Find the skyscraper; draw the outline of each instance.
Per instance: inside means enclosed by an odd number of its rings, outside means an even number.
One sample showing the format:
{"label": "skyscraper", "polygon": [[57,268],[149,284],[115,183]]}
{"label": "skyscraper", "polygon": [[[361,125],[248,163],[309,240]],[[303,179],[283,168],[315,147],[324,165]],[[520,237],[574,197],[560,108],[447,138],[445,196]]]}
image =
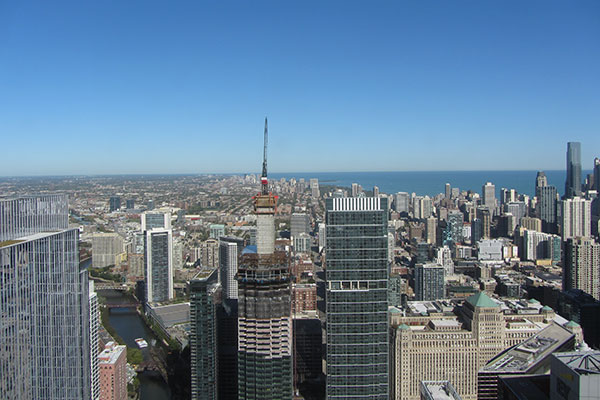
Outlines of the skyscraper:
{"label": "skyscraper", "polygon": [[416,300],[437,300],[445,298],[444,273],[444,267],[434,263],[428,263],[426,264],[417,264],[414,271],[415,289]]}
{"label": "skyscraper", "polygon": [[156,228],[171,229],[171,213],[153,212],[145,212],[141,214],[141,230],[142,232]]}
{"label": "skyscraper", "polygon": [[408,193],[404,192],[399,192],[395,195],[394,204],[394,210],[398,213],[408,213],[409,211],[409,202],[410,198]]}
{"label": "skyscraper", "polygon": [[243,239],[227,237],[221,237],[219,240],[219,247],[220,251],[219,256],[221,284],[223,288],[223,295],[225,299],[236,300],[238,299],[238,283],[235,278],[235,276],[238,270],[238,262],[239,256],[243,248]]}
{"label": "skyscraper", "polygon": [[109,200],[109,210],[110,212],[117,211],[120,209],[121,205],[121,200],[119,196],[111,196]]}
{"label": "skyscraper", "polygon": [[308,214],[304,213],[293,213],[291,217],[290,228],[290,234],[292,238],[297,237],[302,233],[306,233],[306,234],[310,233],[310,219]]}
{"label": "skyscraper", "polygon": [[593,170],[594,178],[594,188],[600,195],[600,158],[595,158],[594,161],[594,172]]}
{"label": "skyscraper", "polygon": [[0,200],[0,272],[0,399],[91,399],[90,319],[87,271],[79,266],[78,229],[68,229],[68,205],[66,195],[46,195]]}
{"label": "skyscraper", "polygon": [[[238,269],[238,398],[246,400],[253,399],[291,399],[293,395],[292,344],[291,285],[288,254],[282,251],[275,251],[275,216],[278,197],[269,191],[267,176],[267,123],[265,119],[265,141],[263,167],[261,179],[261,192],[254,197],[254,210],[257,217],[257,253],[247,252],[241,256]],[[311,179],[311,188],[318,190],[318,182],[314,188]]]}
{"label": "skyscraper", "polygon": [[579,289],[593,296],[596,300],[600,300],[600,245],[590,238],[571,238],[566,241],[565,248],[563,283],[563,290],[575,289]]}
{"label": "skyscraper", "polygon": [[496,207],[495,186],[491,182],[487,182],[486,184],[482,186],[482,195],[483,205],[487,207],[492,215],[496,215]]}
{"label": "skyscraper", "polygon": [[94,289],[94,281],[89,281],[89,292],[90,330],[90,359],[91,365],[90,369],[91,383],[91,400],[98,400],[100,395],[99,370],[98,362],[99,346],[99,339],[98,332],[100,324],[100,318],[98,304],[98,296]]}
{"label": "skyscraper", "polygon": [[173,244],[172,231],[168,229],[155,228],[145,232],[145,241],[144,245],[145,251],[145,267],[146,299],[147,303],[167,301],[174,297],[173,282]]}
{"label": "skyscraper", "polygon": [[388,399],[389,376],[388,371],[388,306],[387,287],[388,283],[387,238],[387,198],[331,198],[326,200],[326,269],[327,291],[326,295],[327,343],[327,399]]}
{"label": "skyscraper", "polygon": [[127,347],[124,345],[117,345],[113,342],[109,342],[103,351],[99,354],[98,359],[100,374],[99,378],[100,384],[100,399],[123,400],[127,400]]}
{"label": "skyscraper", "polygon": [[588,200],[578,197],[566,199],[561,201],[561,235],[564,240],[575,237],[589,237],[591,234],[591,200]]}
{"label": "skyscraper", "polygon": [[544,171],[538,171],[536,177],[536,186],[535,184],[536,192],[537,193],[538,188],[544,187],[548,185],[547,177]]}
{"label": "skyscraper", "polygon": [[219,289],[218,276],[217,270],[202,270],[190,283],[190,339],[192,400],[217,400],[217,334],[216,293]]}
{"label": "skyscraper", "polygon": [[553,186],[543,186],[537,188],[536,195],[538,199],[538,203],[537,208],[539,217],[542,221],[542,230],[547,233],[558,233],[557,216],[557,189]]}
{"label": "skyscraper", "polygon": [[581,142],[568,142],[567,147],[567,173],[565,187],[565,198],[568,199],[577,196],[581,196],[581,186],[582,182],[581,177]]}

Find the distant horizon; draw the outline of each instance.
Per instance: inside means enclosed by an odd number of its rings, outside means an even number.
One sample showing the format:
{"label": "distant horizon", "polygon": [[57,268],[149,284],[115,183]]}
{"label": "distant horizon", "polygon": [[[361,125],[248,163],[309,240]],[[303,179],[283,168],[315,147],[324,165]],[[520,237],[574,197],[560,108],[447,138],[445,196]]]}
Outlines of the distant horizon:
{"label": "distant horizon", "polygon": [[[380,170],[358,171],[292,171],[282,172],[276,171],[272,172],[268,172],[268,176],[290,174],[350,174],[354,173],[358,174],[365,173],[453,173],[470,172],[476,172],[480,173],[491,172],[566,172],[566,169],[476,169],[468,170]],[[56,178],[79,177],[115,177],[138,176],[198,176],[221,175],[226,176],[245,175],[249,175],[253,174],[258,176],[262,173],[258,171],[254,172],[193,172],[171,173],[111,173],[77,174],[30,175],[14,175],[0,176],[0,179],[15,178]],[[593,169],[582,169],[582,179],[586,179],[584,173],[588,173],[593,172]]]}

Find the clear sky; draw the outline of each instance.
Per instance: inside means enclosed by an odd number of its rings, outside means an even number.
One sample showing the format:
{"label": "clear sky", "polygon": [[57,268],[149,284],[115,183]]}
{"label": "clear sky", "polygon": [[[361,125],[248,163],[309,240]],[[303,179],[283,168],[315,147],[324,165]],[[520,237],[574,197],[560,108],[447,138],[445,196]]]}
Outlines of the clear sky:
{"label": "clear sky", "polygon": [[263,119],[268,116],[270,129],[269,166],[272,171],[336,171],[565,169],[566,141],[581,141],[583,168],[590,169],[594,156],[600,156],[600,1],[339,1],[79,1],[0,1],[0,176],[21,175],[242,172],[261,170]]}

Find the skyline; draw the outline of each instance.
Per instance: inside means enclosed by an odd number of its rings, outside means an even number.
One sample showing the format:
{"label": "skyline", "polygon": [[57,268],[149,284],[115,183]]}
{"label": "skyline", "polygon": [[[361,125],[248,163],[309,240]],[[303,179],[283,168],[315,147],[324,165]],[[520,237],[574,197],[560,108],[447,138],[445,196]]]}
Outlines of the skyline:
{"label": "skyline", "polygon": [[582,142],[582,168],[589,171],[598,147],[600,77],[595,72],[600,69],[599,3],[508,2],[501,5],[461,2],[449,4],[377,4],[369,8],[347,3],[255,4],[224,5],[181,3],[171,7],[157,2],[101,5],[70,2],[46,4],[39,2],[0,5],[0,89],[0,116],[4,153],[0,163],[0,176],[96,175],[234,173],[259,170],[262,150],[262,118],[270,118],[269,166],[276,173],[375,171],[563,170],[565,166],[567,141]]}

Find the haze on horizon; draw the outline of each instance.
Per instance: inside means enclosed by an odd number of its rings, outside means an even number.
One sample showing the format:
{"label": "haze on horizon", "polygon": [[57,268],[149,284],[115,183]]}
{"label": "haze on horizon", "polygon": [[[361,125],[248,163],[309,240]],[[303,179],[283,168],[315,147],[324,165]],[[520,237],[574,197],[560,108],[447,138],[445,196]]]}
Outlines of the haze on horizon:
{"label": "haze on horizon", "polygon": [[1,176],[204,173],[231,173],[259,170],[261,164],[263,119],[269,117],[269,169],[278,172],[345,171],[564,170],[567,141],[582,142],[582,169],[590,169],[594,157],[600,156],[600,40],[600,2],[535,1],[423,3],[297,2],[215,3],[142,1],[89,3],[25,1],[0,3],[0,132],[2,139]]}

